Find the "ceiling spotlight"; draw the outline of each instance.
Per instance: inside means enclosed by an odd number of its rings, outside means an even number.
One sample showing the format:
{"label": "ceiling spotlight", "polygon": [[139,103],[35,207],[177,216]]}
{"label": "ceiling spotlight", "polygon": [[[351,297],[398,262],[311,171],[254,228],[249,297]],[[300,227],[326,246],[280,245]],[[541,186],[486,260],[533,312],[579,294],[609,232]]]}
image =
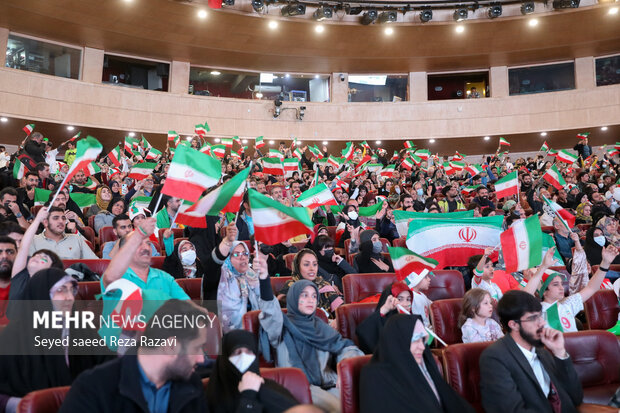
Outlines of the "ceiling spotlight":
{"label": "ceiling spotlight", "polygon": [[333,15],[333,9],[330,7],[325,6],[321,6],[317,8],[313,14],[313,19],[317,21],[322,21],[326,19],[331,19]]}
{"label": "ceiling spotlight", "polygon": [[207,17],[207,11],[205,10],[199,10],[197,14],[199,18],[204,19]]}
{"label": "ceiling spotlight", "polygon": [[376,20],[378,16],[378,12],[374,9],[371,9],[364,13],[361,19],[361,24],[366,25],[368,25],[372,23]]}
{"label": "ceiling spotlight", "polygon": [[430,139],[429,142],[431,143],[435,143],[435,139]]}
{"label": "ceiling spotlight", "polygon": [[323,141],[322,143],[323,145],[327,145],[328,143],[328,141]]}
{"label": "ceiling spotlight", "polygon": [[381,144],[381,140],[377,140],[374,142],[378,145]]}
{"label": "ceiling spotlight", "polygon": [[540,135],[544,137],[545,136],[547,136],[547,132],[541,132],[541,134]]}
{"label": "ceiling spotlight", "polygon": [[521,5],[520,9],[522,14],[525,15],[529,14],[534,13],[535,9],[535,3],[533,2],[525,2]]}
{"label": "ceiling spotlight", "polygon": [[461,9],[456,9],[453,14],[453,19],[458,22],[466,20],[468,17],[468,10],[465,8],[459,8]]}
{"label": "ceiling spotlight", "polygon": [[501,4],[498,4],[490,6],[487,13],[489,18],[493,19],[501,16],[502,14],[502,8]]}
{"label": "ceiling spotlight", "polygon": [[284,6],[281,10],[281,12],[282,16],[289,17],[300,15],[304,15],[306,11],[306,6],[305,4],[297,3],[291,3]]}
{"label": "ceiling spotlight", "polygon": [[612,7],[608,10],[608,14],[611,15],[617,15],[619,11],[619,8],[617,7]]}
{"label": "ceiling spotlight", "polygon": [[286,73],[288,74],[285,74],[285,78],[290,78],[290,74]]}
{"label": "ceiling spotlight", "polygon": [[268,26],[268,27],[273,30],[277,28],[278,27],[278,23],[276,21],[273,20],[269,21]]}
{"label": "ceiling spotlight", "polygon": [[457,33],[463,33],[465,29],[463,25],[457,25],[455,29]]}
{"label": "ceiling spotlight", "polygon": [[216,70],[214,70],[210,72],[211,75],[218,76],[222,73],[221,72]]}
{"label": "ceiling spotlight", "polygon": [[602,131],[607,131],[608,129],[608,127],[606,126],[604,126],[602,127],[601,128]]}
{"label": "ceiling spotlight", "polygon": [[262,13],[264,10],[265,4],[263,0],[252,0],[252,6],[255,12],[260,13]]}
{"label": "ceiling spotlight", "polygon": [[322,25],[317,25],[315,28],[315,32],[320,33],[324,32],[324,26]]}
{"label": "ceiling spotlight", "polygon": [[397,20],[397,12],[395,11],[386,11],[379,14],[377,19],[377,23],[381,24],[385,23],[389,23],[396,22]]}
{"label": "ceiling spotlight", "polygon": [[321,77],[317,74],[313,77],[315,77],[315,79],[319,79]]}
{"label": "ceiling spotlight", "polygon": [[486,141],[490,140],[490,137],[489,136],[485,136],[484,139]]}
{"label": "ceiling spotlight", "polygon": [[530,27],[534,27],[538,25],[538,20],[536,19],[530,19],[528,23]]}
{"label": "ceiling spotlight", "polygon": [[420,20],[425,23],[431,21],[433,17],[433,13],[431,9],[427,9],[420,12]]}
{"label": "ceiling spotlight", "polygon": [[4,117],[0,117],[0,122],[1,122],[5,123],[8,122],[8,118]]}
{"label": "ceiling spotlight", "polygon": [[554,0],[553,3],[553,8],[556,9],[561,9],[578,8],[580,4],[580,0]]}
{"label": "ceiling spotlight", "polygon": [[358,15],[363,11],[362,7],[352,7],[348,4],[347,3],[344,7],[345,13],[348,15]]}
{"label": "ceiling spotlight", "polygon": [[219,143],[220,141],[220,139],[218,138],[216,138],[214,139],[215,143]]}
{"label": "ceiling spotlight", "polygon": [[270,140],[269,143],[271,145],[272,145],[276,142],[274,140]]}
{"label": "ceiling spotlight", "polygon": [[73,131],[75,129],[74,126],[67,126],[67,130],[69,131]]}
{"label": "ceiling spotlight", "polygon": [[393,28],[389,27],[385,28],[385,31],[384,31],[386,35],[392,35],[393,33]]}
{"label": "ceiling spotlight", "polygon": [[135,135],[135,133],[133,132],[131,132],[127,135],[130,137],[134,137]]}

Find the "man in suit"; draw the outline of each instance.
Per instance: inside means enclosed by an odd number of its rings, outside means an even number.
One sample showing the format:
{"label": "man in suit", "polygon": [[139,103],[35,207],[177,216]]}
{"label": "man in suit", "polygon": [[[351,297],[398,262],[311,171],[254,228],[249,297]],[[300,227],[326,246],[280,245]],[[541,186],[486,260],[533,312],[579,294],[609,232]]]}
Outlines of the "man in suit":
{"label": "man in suit", "polygon": [[576,406],[581,404],[583,397],[582,387],[569,355],[566,350],[562,333],[554,329],[546,328],[540,301],[533,296],[523,291],[508,291],[499,302],[497,309],[501,323],[507,334],[483,352],[480,359],[480,389],[484,410],[488,413],[533,412],[566,413],[577,412]]}

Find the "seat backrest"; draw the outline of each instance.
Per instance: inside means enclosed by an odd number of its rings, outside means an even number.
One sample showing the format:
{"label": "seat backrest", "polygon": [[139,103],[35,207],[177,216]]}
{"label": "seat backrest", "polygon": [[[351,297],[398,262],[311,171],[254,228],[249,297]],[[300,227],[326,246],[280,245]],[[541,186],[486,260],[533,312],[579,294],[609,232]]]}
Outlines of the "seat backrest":
{"label": "seat backrest", "polygon": [[[90,241],[93,246],[97,245],[96,244],[96,235],[94,229],[90,227],[84,226],[86,227],[81,227],[84,232],[84,236],[86,240]],[[94,248],[93,251],[95,251]]]}
{"label": "seat backrest", "polygon": [[620,348],[617,337],[613,334],[609,332],[600,330],[587,330],[570,333],[564,333],[566,350],[570,355],[581,382],[584,388],[614,383],[620,386]]}
{"label": "seat backrest", "polygon": [[85,282],[78,282],[78,293],[76,298],[82,300],[95,300],[97,295],[101,293],[101,285],[99,281],[89,281]]}
{"label": "seat backrest", "polygon": [[92,271],[101,276],[107,268],[109,264],[110,260],[100,259],[64,259],[63,264],[65,269],[70,267],[72,265],[78,263],[82,263],[86,265]]}
{"label": "seat backrest", "polygon": [[[159,240],[159,246],[160,250],[164,251],[165,250],[163,233],[169,228],[160,228],[158,232]],[[173,237],[176,239],[177,238],[183,237],[184,229],[182,228],[172,228]]]}
{"label": "seat backrest", "polygon": [[618,302],[618,298],[613,290],[599,290],[588,300],[584,304],[586,318],[589,328],[593,330],[606,330],[614,326],[617,322],[620,309]]}
{"label": "seat backrest", "polygon": [[162,269],[165,258],[165,256],[159,256],[157,257],[152,257],[151,260],[151,264],[150,266],[154,268]]}
{"label": "seat backrest", "polygon": [[404,237],[395,238],[393,241],[394,248],[395,247],[405,247],[406,249],[406,237],[402,236]]}
{"label": "seat backrest", "polygon": [[201,296],[201,284],[202,278],[180,278],[175,280],[180,287],[185,291],[192,300],[200,300]]}
{"label": "seat backrest", "polygon": [[70,386],[64,386],[62,387],[56,387],[30,392],[22,398],[18,405],[17,412],[20,413],[56,413],[60,408],[70,388]]}
{"label": "seat backrest", "polygon": [[434,270],[433,272],[434,276],[432,276],[429,288],[425,293],[429,299],[433,301],[437,300],[453,298],[462,298],[465,293],[465,283],[462,274],[456,270]]}
{"label": "seat backrest", "polygon": [[372,295],[381,293],[386,286],[396,281],[396,277],[395,273],[369,273],[365,274],[349,274],[342,278],[343,284],[344,303],[353,303]]}
{"label": "seat backrest", "polygon": [[292,277],[270,277],[270,278],[272,289],[275,295],[279,294],[280,290],[284,287],[286,283],[292,279]]}
{"label": "seat backrest", "polygon": [[335,241],[336,229],[338,227],[334,226],[327,226],[328,235],[331,239]]}
{"label": "seat backrest", "polygon": [[478,411],[482,411],[481,404],[479,360],[482,352],[493,342],[479,342],[477,343],[455,344],[447,346],[443,353],[444,373],[444,377],[456,392],[466,399]]}
{"label": "seat backrest", "polygon": [[462,342],[462,335],[461,330],[458,326],[458,317],[460,313],[462,305],[462,298],[452,298],[433,301],[430,307],[430,315],[434,329],[434,332],[449,345]]}
{"label": "seat backrest", "polygon": [[359,345],[356,333],[356,327],[364,320],[373,313],[377,305],[376,303],[352,303],[350,304],[346,304],[339,306],[336,310],[336,317],[338,330],[343,337],[353,340],[356,345]]}
{"label": "seat backrest", "polygon": [[261,368],[260,373],[263,378],[270,379],[276,382],[290,391],[291,393],[300,404],[311,404],[312,400],[309,383],[306,376],[303,371],[297,368],[285,367],[287,368]]}
{"label": "seat backrest", "polygon": [[287,268],[292,271],[293,267],[293,262],[296,255],[296,253],[288,253],[283,256],[284,261]]}
{"label": "seat backrest", "polygon": [[367,355],[344,359],[337,365],[338,379],[340,384],[341,400],[341,409],[342,413],[359,413],[359,382],[361,369],[370,361],[372,355]]}
{"label": "seat backrest", "polygon": [[99,235],[100,245],[102,245],[110,241],[114,241],[118,238],[116,234],[115,234],[112,226],[105,226],[107,227],[102,227],[99,232]]}

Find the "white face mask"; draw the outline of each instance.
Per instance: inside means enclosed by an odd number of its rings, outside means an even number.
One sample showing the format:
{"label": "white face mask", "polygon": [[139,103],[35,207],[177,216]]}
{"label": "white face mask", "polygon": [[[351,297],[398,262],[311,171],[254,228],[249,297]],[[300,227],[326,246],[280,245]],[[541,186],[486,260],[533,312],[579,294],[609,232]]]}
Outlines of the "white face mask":
{"label": "white face mask", "polygon": [[196,251],[194,250],[188,250],[181,253],[181,261],[182,265],[191,265],[195,262],[196,258]]}
{"label": "white face mask", "polygon": [[356,211],[352,210],[353,211],[349,211],[347,215],[352,220],[357,220],[358,218],[358,213]]}
{"label": "white face mask", "polygon": [[605,245],[606,239],[605,237],[601,235],[602,236],[595,236],[593,239],[596,243],[602,247],[606,246]]}
{"label": "white face mask", "polygon": [[248,354],[244,352],[238,355],[229,357],[229,361],[234,365],[241,374],[245,373],[250,366],[256,358],[256,356],[252,354]]}

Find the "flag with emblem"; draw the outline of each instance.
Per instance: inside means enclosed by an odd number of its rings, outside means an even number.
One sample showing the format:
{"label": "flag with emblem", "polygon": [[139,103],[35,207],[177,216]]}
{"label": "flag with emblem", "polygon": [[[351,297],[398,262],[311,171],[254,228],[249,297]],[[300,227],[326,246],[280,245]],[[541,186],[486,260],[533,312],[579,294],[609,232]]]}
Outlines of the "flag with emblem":
{"label": "flag with emblem", "polygon": [[109,152],[107,156],[110,161],[115,165],[113,166],[120,167],[121,165],[120,161],[121,157],[121,152],[119,146],[117,145],[113,150]]}
{"label": "flag with emblem", "polygon": [[578,133],[577,136],[580,139],[587,139],[589,137],[590,133],[591,132],[580,132],[582,133]]}
{"label": "flag with emblem", "polygon": [[547,206],[551,209],[552,213],[556,216],[569,232],[575,226],[576,216],[572,214],[567,210],[563,208],[558,204],[554,201],[550,200],[543,195],[543,200]]}
{"label": "flag with emblem", "polygon": [[451,168],[456,171],[461,171],[465,169],[465,163],[460,161],[450,161],[449,163]]}
{"label": "flag with emblem", "polygon": [[331,155],[329,155],[328,160],[328,164],[332,166],[337,169],[341,167],[341,166],[344,162],[343,158],[337,158]]}
{"label": "flag with emblem", "polygon": [[313,210],[318,207],[324,205],[337,205],[337,202],[332,193],[324,182],[316,185],[309,189],[305,191],[297,198],[297,202],[301,205],[309,208]]}
{"label": "flag with emblem", "polygon": [[572,153],[567,150],[559,150],[557,153],[556,158],[560,161],[565,163],[572,164],[577,161],[578,157],[576,154]]}
{"label": "flag with emblem", "polygon": [[495,189],[497,199],[518,195],[518,175],[517,170],[508,174],[504,177],[495,183]]}
{"label": "flag with emblem", "polygon": [[264,145],[265,147],[264,137],[262,136],[260,136],[256,138],[255,143],[256,148],[262,148]]}
{"label": "flag with emblem", "polygon": [[452,158],[452,160],[463,161],[466,155],[461,154],[457,151],[456,151]]}
{"label": "flag with emblem", "polygon": [[413,273],[420,274],[423,270],[432,271],[437,266],[438,262],[434,259],[425,257],[415,253],[404,247],[388,247],[388,251],[390,255],[395,273],[398,280],[401,281],[405,280],[409,274]]}
{"label": "flag with emblem", "polygon": [[506,272],[510,273],[529,269],[540,265],[542,261],[542,248],[543,244],[542,233],[538,216],[534,215],[524,220],[518,220],[507,230],[500,235],[500,240],[505,264]]}
{"label": "flag with emblem", "polygon": [[483,172],[483,169],[480,164],[473,164],[475,165],[470,164],[465,167],[465,170],[471,174],[473,176],[475,176]]}
{"label": "flag with emblem", "polygon": [[409,223],[414,219],[418,218],[435,219],[458,218],[473,218],[474,214],[474,210],[466,211],[458,211],[446,213],[429,213],[412,211],[394,210],[393,212],[395,225],[400,236],[407,236]]}
{"label": "flag with emblem", "polygon": [[154,148],[151,148],[147,154],[145,158],[145,160],[149,161],[150,160],[157,160],[161,157],[162,153],[158,150]]}
{"label": "flag with emblem", "polygon": [[28,135],[26,136],[30,136],[34,130],[35,126],[35,124],[28,124],[23,127],[23,131]]}
{"label": "flag with emblem", "polygon": [[263,172],[267,174],[276,175],[284,175],[284,168],[279,158],[262,158],[263,166]]}
{"label": "flag with emblem", "polygon": [[474,185],[472,186],[466,186],[461,189],[461,194],[466,195],[466,196],[471,194],[472,193],[477,190],[478,186],[479,185]]}
{"label": "flag with emblem", "polygon": [[510,146],[510,144],[505,138],[501,137],[499,139],[499,145],[502,146]]}
{"label": "flag with emblem", "polygon": [[180,145],[177,149],[168,171],[164,185],[161,191],[163,194],[194,202],[199,198],[203,191],[217,184],[221,176],[221,165],[218,160],[210,156],[203,154],[196,150]]}
{"label": "flag with emblem", "polygon": [[379,163],[368,163],[370,164],[366,164],[366,168],[365,168],[369,173],[378,172],[382,170],[383,169],[383,165]]}
{"label": "flag with emblem", "polygon": [[154,168],[158,165],[155,163],[143,162],[137,164],[132,167],[128,176],[137,180],[142,180],[152,175]]}
{"label": "flag with emblem", "polygon": [[274,245],[288,240],[299,235],[312,233],[314,225],[311,218],[311,209],[303,207],[288,207],[250,188],[249,193],[249,201],[252,213],[252,217],[254,225],[255,239],[260,242],[270,245]]}
{"label": "flag with emblem", "polygon": [[15,163],[13,169],[13,175],[15,179],[22,179],[27,171],[27,169],[23,163],[17,158],[15,158]]}
{"label": "flag with emblem", "polygon": [[302,152],[301,148],[297,147],[293,152],[293,156],[294,156],[299,159],[301,159],[303,155],[303,150]]}
{"label": "flag with emblem", "polygon": [[207,142],[206,141],[199,150],[202,153],[211,156],[212,154],[211,148],[211,144]]}
{"label": "flag with emblem", "polygon": [[346,161],[347,161],[353,158],[354,150],[354,145],[351,143],[353,142],[347,142],[345,149],[344,148],[341,152],[343,158],[344,157]]}
{"label": "flag with emblem", "polygon": [[65,184],[73,178],[77,172],[82,170],[92,162],[96,160],[104,147],[92,136],[88,136],[84,139],[78,141],[76,151],[76,157],[70,167],[65,178],[60,186],[58,190],[59,191],[63,188]]}
{"label": "flag with emblem", "polygon": [[546,141],[545,141],[541,147],[539,151],[548,152],[550,148]]}
{"label": "flag with emblem", "polygon": [[321,159],[323,158],[323,154],[319,148],[315,145],[313,146],[308,146],[308,148],[310,151],[316,158]]}
{"label": "flag with emblem", "polygon": [[543,179],[549,183],[558,190],[562,189],[566,186],[566,182],[562,176],[556,165],[554,163],[546,172],[543,176]]}

